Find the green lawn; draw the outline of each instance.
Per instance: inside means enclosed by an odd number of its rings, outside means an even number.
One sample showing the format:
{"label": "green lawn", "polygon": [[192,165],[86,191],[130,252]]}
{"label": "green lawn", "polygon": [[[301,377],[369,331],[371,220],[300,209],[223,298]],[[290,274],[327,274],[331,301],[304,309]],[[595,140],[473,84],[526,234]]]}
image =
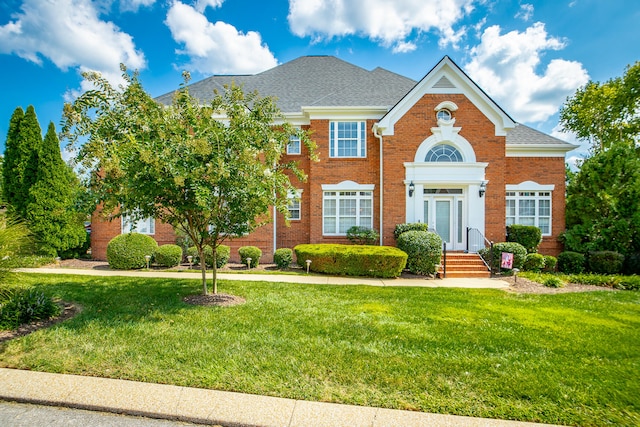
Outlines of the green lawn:
{"label": "green lawn", "polygon": [[235,391],[293,398],[494,418],[585,426],[640,425],[640,292],[600,292],[548,295],[522,295],[490,290],[301,285],[221,281],[220,291],[245,297],[246,305],[222,308],[188,306],[181,297],[200,291],[200,281],[180,279],[102,278],[71,276],[23,275],[21,281],[42,287],[53,296],[82,305],[81,315],[46,330],[0,344],[0,366],[46,371],[91,375]]}

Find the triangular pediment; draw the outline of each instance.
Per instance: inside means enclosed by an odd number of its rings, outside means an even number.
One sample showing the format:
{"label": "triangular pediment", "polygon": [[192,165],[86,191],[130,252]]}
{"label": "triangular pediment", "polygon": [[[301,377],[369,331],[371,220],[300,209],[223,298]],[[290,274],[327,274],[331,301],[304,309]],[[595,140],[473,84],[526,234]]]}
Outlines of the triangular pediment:
{"label": "triangular pediment", "polygon": [[514,120],[471,79],[466,74],[450,57],[446,56],[393,107],[387,113],[376,125],[377,131],[382,135],[394,135],[394,124],[399,120],[418,102],[422,99],[425,94],[461,94],[467,97],[495,126],[495,135],[505,136],[508,130],[515,126]]}

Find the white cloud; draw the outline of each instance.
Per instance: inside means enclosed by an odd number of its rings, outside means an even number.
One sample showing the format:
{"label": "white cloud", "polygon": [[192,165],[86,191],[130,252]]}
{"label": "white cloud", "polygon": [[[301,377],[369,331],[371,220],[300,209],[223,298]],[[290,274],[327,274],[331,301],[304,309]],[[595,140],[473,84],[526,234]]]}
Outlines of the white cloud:
{"label": "white cloud", "polygon": [[89,0],[61,0],[55,1],[25,0],[19,13],[12,16],[12,21],[0,27],[0,53],[13,54],[40,65],[44,59],[48,59],[59,68],[65,71],[72,67],[80,71],[92,69],[101,72],[113,85],[122,83],[120,75],[119,64],[124,62],[129,68],[141,69],[146,66],[144,54],[137,50],[131,36],[121,31],[115,24],[101,20],[93,3]]}
{"label": "white cloud", "polygon": [[120,10],[130,12],[137,12],[140,7],[149,7],[153,5],[157,0],[120,0]]}
{"label": "white cloud", "polygon": [[540,75],[539,69],[541,62],[541,54],[548,50],[562,50],[565,46],[565,41],[548,36],[543,23],[536,23],[523,32],[513,31],[502,35],[500,26],[493,26],[486,29],[483,34],[479,45],[471,49],[471,60],[464,66],[469,75],[518,121],[525,122],[539,122],[544,121],[557,112],[566,98],[590,79],[587,72],[579,62],[560,59],[552,59]]}
{"label": "white cloud", "polygon": [[519,18],[526,22],[530,20],[533,16],[534,10],[534,6],[531,4],[522,4],[521,3],[519,12],[515,15],[515,18]]}
{"label": "white cloud", "polygon": [[392,53],[406,53],[414,51],[417,47],[415,43],[411,42],[398,42],[394,47],[392,51],[394,52]]}
{"label": "white cloud", "polygon": [[451,45],[455,47],[464,34],[464,29],[456,31],[453,27],[459,20],[472,11],[474,0],[396,0],[392,2],[387,0],[289,0],[289,14],[288,19],[291,30],[296,35],[302,37],[310,36],[315,41],[350,35],[365,36],[399,52],[409,44],[407,40],[414,32],[435,32],[440,36],[439,46]]}
{"label": "white cloud", "polygon": [[248,74],[260,72],[273,67],[277,65],[277,61],[267,46],[263,44],[259,33],[250,31],[245,34],[239,31],[232,25],[219,21],[214,24],[208,21],[204,15],[192,7],[176,1],[169,10],[165,23],[169,28],[175,41],[184,45],[184,49],[177,52],[190,56],[191,62],[186,66],[203,73],[230,74]]}
{"label": "white cloud", "polygon": [[197,0],[195,3],[194,8],[198,11],[202,13],[208,7],[210,7],[214,9],[219,7],[223,4],[224,0]]}

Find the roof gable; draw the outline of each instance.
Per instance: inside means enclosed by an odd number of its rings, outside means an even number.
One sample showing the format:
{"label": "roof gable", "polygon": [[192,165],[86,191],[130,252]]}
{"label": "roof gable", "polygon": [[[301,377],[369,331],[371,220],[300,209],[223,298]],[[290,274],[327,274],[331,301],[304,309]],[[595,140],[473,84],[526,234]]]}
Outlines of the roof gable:
{"label": "roof gable", "polygon": [[446,56],[430,71],[380,120],[377,126],[381,135],[394,135],[394,124],[399,120],[426,94],[464,94],[495,126],[496,135],[505,136],[508,130],[515,126],[515,121],[473,81],[464,72],[450,57]]}

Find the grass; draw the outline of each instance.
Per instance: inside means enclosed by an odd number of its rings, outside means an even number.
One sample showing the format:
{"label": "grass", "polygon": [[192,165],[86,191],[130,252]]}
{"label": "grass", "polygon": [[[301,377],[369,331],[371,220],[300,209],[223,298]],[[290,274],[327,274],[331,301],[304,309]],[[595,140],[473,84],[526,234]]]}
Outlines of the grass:
{"label": "grass", "polygon": [[81,315],[46,330],[0,344],[0,366],[136,380],[312,400],[463,415],[582,426],[640,425],[640,292],[600,292],[548,295],[524,295],[488,290],[302,285],[221,281],[220,291],[245,297],[246,305],[222,308],[188,306],[181,297],[200,291],[198,280],[26,275],[20,281],[40,287],[50,294],[83,306]]}

